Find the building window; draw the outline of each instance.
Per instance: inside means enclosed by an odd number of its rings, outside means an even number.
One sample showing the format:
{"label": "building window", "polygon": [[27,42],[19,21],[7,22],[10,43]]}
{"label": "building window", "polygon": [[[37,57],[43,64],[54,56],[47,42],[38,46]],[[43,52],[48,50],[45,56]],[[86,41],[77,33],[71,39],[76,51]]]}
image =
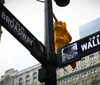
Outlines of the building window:
{"label": "building window", "polygon": [[76,85],[79,85],[79,82],[77,82]]}
{"label": "building window", "polygon": [[100,62],[100,50],[98,53],[98,59]]}
{"label": "building window", "polygon": [[94,54],[93,54],[89,55],[90,62],[91,61],[95,60],[94,59]]}
{"label": "building window", "polygon": [[37,79],[37,72],[34,72],[33,75],[33,80]]}
{"label": "building window", "polygon": [[93,78],[92,76],[92,80],[95,80],[94,76]]}
{"label": "building window", "polygon": [[21,77],[19,80],[19,85],[22,85],[23,81],[23,79]]}
{"label": "building window", "polygon": [[86,75],[82,74],[82,78],[86,77],[84,76]]}
{"label": "building window", "polygon": [[96,69],[92,70],[91,69],[91,74],[96,73]]}
{"label": "building window", "polygon": [[89,76],[88,75],[87,71],[85,74],[85,77]]}
{"label": "building window", "polygon": [[58,82],[57,85],[60,85],[60,82]]}
{"label": "building window", "polygon": [[86,79],[85,82],[86,85],[88,84],[88,79]]}
{"label": "building window", "polygon": [[76,83],[72,84],[75,85],[75,84]]}
{"label": "building window", "polygon": [[57,74],[60,70],[61,69],[57,68],[56,70]]}
{"label": "building window", "polygon": [[68,84],[70,81],[70,79],[67,79]]}
{"label": "building window", "polygon": [[85,62],[85,58],[82,58],[81,60],[81,64],[84,64]]}
{"label": "building window", "polygon": [[98,55],[100,56],[100,51],[98,51]]}
{"label": "building window", "polygon": [[60,69],[58,68],[56,70],[57,76],[59,79],[60,75]]}
{"label": "building window", "polygon": [[82,83],[82,85],[87,85],[87,80],[83,80]]}
{"label": "building window", "polygon": [[78,80],[79,78],[79,76],[75,76],[77,77],[74,79]]}
{"label": "building window", "polygon": [[97,80],[100,78],[96,75],[95,78]]}
{"label": "building window", "polygon": [[72,80],[75,81],[75,77],[73,77]]}
{"label": "building window", "polygon": [[12,85],[14,85],[14,80],[12,80]]}
{"label": "building window", "polygon": [[97,71],[97,69],[94,69],[94,73],[98,72]]}
{"label": "building window", "polygon": [[26,85],[29,85],[30,80],[30,76],[28,74],[26,77]]}
{"label": "building window", "polygon": [[79,85],[79,82],[75,83],[72,85]]}
{"label": "building window", "polygon": [[68,84],[67,83],[67,81],[65,80],[63,80],[64,85]]}
{"label": "building window", "polygon": [[92,70],[91,73],[92,74],[95,72]]}

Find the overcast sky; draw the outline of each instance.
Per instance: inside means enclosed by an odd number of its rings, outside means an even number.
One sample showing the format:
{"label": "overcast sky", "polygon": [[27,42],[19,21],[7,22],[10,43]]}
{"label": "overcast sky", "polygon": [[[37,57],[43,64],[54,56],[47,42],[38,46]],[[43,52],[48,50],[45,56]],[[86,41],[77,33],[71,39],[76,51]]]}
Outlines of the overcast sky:
{"label": "overcast sky", "polygon": [[[79,27],[99,17],[100,17],[100,0],[70,0],[70,4],[68,6],[64,7],[59,7],[53,2],[53,10],[55,14],[58,19],[59,20],[63,21],[67,23],[67,28],[70,33],[72,36],[72,42],[78,40],[79,38]],[[0,44],[0,76],[4,74],[5,71],[11,68],[15,68],[14,69],[19,71],[34,65],[38,63],[40,63],[32,56],[31,56],[30,52],[22,45],[7,31],[3,28],[2,29],[3,31]],[[44,4],[36,1],[37,0],[5,0],[5,6],[21,21],[28,30],[30,30],[33,35],[44,44]]]}

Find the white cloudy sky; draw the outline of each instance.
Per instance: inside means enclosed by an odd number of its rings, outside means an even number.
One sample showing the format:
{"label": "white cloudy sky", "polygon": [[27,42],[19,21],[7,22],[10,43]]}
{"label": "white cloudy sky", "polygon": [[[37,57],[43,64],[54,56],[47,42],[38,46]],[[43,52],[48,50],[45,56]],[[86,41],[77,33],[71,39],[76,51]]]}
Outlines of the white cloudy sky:
{"label": "white cloudy sky", "polygon": [[[90,22],[90,21],[95,19],[99,17],[100,17],[100,0],[70,0],[70,4],[68,6],[61,8],[63,7],[59,7],[53,2],[53,10],[55,14],[59,21],[60,20],[61,20],[67,23],[67,26],[68,30],[72,36],[73,39],[72,42],[78,40],[79,38],[79,27],[84,24]],[[4,74],[4,71],[9,70],[7,69],[13,68],[16,70],[20,71],[21,70],[29,67],[38,63],[40,63],[32,56],[31,56],[29,51],[22,45],[9,33],[3,28],[2,27],[3,32],[0,44],[0,76]],[[27,28],[27,29],[31,31],[33,35],[35,35],[43,44],[44,42],[44,4],[36,1],[37,0],[5,0],[5,6],[21,21]]]}

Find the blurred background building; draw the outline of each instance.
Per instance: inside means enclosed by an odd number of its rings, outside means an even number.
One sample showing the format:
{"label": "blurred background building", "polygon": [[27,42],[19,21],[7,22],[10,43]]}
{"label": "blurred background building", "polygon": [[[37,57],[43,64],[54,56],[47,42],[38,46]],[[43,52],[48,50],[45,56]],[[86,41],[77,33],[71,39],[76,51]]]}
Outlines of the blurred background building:
{"label": "blurred background building", "polygon": [[[56,71],[57,75],[57,85],[100,85],[100,51],[99,51],[97,52],[96,52],[92,54],[88,55],[80,60],[81,61],[77,61],[77,67],[74,69],[72,69],[70,65],[69,65],[65,67],[66,71],[65,70],[61,68],[60,70],[58,67]],[[8,69],[10,70],[5,71],[5,74],[1,76],[1,80],[0,85],[44,85],[38,81],[38,69],[42,67],[40,66],[42,65],[38,64],[37,65],[30,67],[18,72],[19,71],[12,69]],[[96,19],[84,25],[79,28],[80,38],[82,38],[94,33],[98,31],[100,31],[100,18]]]}
{"label": "blurred background building", "polygon": [[82,38],[94,33],[100,31],[100,18],[98,18],[86,24],[81,26],[80,28],[79,26],[79,32],[80,38]]}
{"label": "blurred background building", "polygon": [[31,67],[24,69],[20,71],[14,70],[15,69],[10,69],[6,71],[5,70],[5,74],[1,76],[1,80],[0,85],[40,85],[39,81],[38,80],[38,70],[41,66],[42,65],[39,64],[35,65]]}

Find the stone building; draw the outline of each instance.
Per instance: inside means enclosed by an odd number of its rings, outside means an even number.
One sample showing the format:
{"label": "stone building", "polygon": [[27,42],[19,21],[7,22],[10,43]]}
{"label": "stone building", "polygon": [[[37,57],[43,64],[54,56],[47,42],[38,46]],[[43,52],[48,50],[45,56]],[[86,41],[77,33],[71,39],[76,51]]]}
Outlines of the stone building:
{"label": "stone building", "polygon": [[0,84],[3,85],[38,85],[41,83],[39,82],[38,81],[38,70],[41,66],[42,65],[39,64],[35,65],[31,67],[30,67],[18,72],[19,71],[12,69],[10,69],[4,72],[6,73],[2,76],[1,75],[1,80]]}
{"label": "stone building", "polygon": [[100,17],[96,19],[91,21],[90,22],[83,25],[79,27],[79,32],[80,38],[82,38],[92,34],[96,32],[100,31]]}

